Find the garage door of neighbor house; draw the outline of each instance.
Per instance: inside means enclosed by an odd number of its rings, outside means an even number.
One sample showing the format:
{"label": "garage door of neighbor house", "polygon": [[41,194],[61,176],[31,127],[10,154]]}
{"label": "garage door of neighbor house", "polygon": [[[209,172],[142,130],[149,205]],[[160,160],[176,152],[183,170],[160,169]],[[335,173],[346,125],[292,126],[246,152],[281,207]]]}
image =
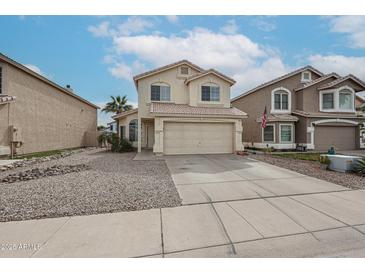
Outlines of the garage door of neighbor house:
{"label": "garage door of neighbor house", "polygon": [[321,150],[326,151],[332,146],[338,150],[351,150],[356,149],[356,127],[350,126],[315,126],[315,150]]}
{"label": "garage door of neighbor house", "polygon": [[165,122],[164,127],[164,154],[203,154],[226,153],[233,153],[233,123],[210,123],[190,122],[192,123],[184,122]]}

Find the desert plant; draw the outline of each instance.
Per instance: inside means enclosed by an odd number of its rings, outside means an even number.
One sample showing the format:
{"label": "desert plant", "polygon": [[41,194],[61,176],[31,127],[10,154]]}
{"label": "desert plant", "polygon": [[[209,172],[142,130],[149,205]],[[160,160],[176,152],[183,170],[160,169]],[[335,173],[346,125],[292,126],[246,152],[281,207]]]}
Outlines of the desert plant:
{"label": "desert plant", "polygon": [[327,156],[320,156],[319,162],[324,165],[329,165],[331,161],[330,160]]}
{"label": "desert plant", "polygon": [[111,146],[111,151],[114,152],[119,152],[119,144],[120,140],[119,136],[115,133],[110,133],[108,138],[108,142]]}
{"label": "desert plant", "polygon": [[123,139],[120,140],[119,145],[119,152],[130,152],[135,150],[135,149],[132,145],[132,143],[128,141],[129,140],[123,138]]}
{"label": "desert plant", "polygon": [[365,175],[365,157],[364,157],[361,159],[357,160],[357,161],[354,167],[354,171],[357,173],[362,174],[360,175]]}

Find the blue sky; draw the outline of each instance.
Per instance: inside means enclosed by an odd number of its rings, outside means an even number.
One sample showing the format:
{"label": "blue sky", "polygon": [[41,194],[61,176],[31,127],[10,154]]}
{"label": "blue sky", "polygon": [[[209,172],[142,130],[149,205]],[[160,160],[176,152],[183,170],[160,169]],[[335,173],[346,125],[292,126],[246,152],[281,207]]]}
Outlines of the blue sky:
{"label": "blue sky", "polygon": [[[325,72],[335,71],[340,74],[352,73],[365,80],[365,16],[333,16],[329,17],[311,16],[131,16],[0,16],[0,26],[7,26],[1,29],[0,52],[31,68],[63,86],[70,84],[79,95],[101,106],[107,102],[110,95],[126,95],[131,103],[136,104],[138,98],[131,76],[149,69],[182,59],[187,59],[205,68],[215,68],[237,80],[237,84],[232,87],[232,97],[259,84],[304,65],[310,64]],[[99,115],[100,124],[108,121],[109,117],[105,115]]]}

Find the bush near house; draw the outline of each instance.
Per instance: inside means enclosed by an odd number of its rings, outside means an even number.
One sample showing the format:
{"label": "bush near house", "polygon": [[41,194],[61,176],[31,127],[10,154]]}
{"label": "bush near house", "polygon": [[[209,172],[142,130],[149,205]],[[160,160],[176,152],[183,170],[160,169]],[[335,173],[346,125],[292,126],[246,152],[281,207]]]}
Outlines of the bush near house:
{"label": "bush near house", "polygon": [[120,139],[118,135],[114,133],[113,132],[108,140],[108,141],[111,146],[111,151],[114,152],[128,152],[135,151],[135,149],[132,145],[132,143],[125,139]]}
{"label": "bush near house", "polygon": [[361,159],[357,161],[357,162],[354,168],[354,171],[359,174],[364,176],[365,174],[365,157]]}

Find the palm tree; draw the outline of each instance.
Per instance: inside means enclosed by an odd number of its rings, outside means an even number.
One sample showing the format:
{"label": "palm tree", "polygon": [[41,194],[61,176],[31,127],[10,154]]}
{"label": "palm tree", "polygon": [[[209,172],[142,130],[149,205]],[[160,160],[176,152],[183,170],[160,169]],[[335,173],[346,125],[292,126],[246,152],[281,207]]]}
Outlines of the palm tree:
{"label": "palm tree", "polygon": [[133,109],[133,107],[132,105],[128,105],[127,102],[128,101],[125,95],[122,97],[118,95],[119,96],[113,97],[115,96],[111,96],[112,101],[107,103],[105,107],[101,110],[104,112],[109,113],[121,113],[121,112]]}

